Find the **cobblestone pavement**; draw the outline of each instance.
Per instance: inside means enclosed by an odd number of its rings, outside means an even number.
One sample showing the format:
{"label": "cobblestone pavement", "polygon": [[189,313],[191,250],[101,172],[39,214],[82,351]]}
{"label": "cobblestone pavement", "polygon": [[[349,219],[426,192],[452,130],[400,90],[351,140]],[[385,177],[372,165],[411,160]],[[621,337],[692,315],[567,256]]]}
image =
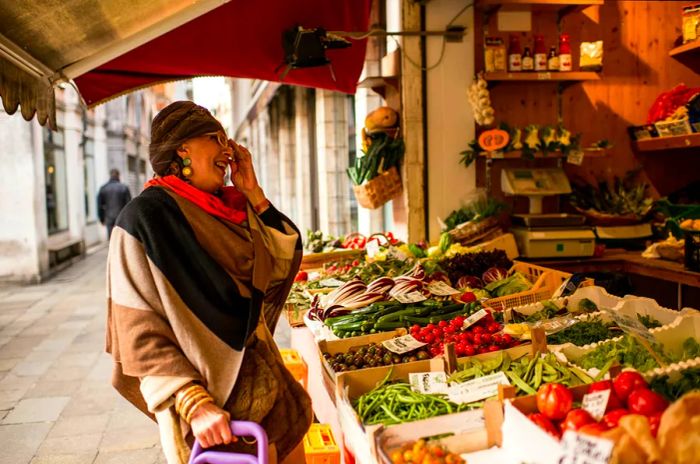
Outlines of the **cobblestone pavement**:
{"label": "cobblestone pavement", "polygon": [[[101,248],[41,285],[0,287],[0,464],[165,464],[159,445],[157,426],[117,394],[110,385],[111,359],[104,351],[105,313],[106,309],[104,275],[106,248]],[[279,346],[289,346],[289,329],[282,317],[276,338]]]}

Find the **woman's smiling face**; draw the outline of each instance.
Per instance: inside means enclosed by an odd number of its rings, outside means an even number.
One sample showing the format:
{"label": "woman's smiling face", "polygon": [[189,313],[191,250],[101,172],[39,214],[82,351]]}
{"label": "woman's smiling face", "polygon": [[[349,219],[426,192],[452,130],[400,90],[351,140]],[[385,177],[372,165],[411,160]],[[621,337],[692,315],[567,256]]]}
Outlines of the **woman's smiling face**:
{"label": "woman's smiling face", "polygon": [[190,166],[192,173],[188,179],[193,186],[209,193],[214,193],[224,186],[226,171],[233,152],[224,132],[207,134],[186,140],[177,152],[182,159],[189,158],[191,162]]}

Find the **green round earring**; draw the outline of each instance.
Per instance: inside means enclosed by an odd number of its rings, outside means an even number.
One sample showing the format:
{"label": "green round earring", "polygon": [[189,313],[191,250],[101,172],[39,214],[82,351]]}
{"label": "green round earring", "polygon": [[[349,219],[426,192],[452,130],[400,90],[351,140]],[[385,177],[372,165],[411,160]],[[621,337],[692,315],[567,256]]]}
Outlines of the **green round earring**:
{"label": "green round earring", "polygon": [[186,177],[190,177],[192,175],[193,171],[191,167],[190,168],[191,163],[191,159],[188,157],[186,157],[182,159],[182,161],[183,167],[181,171],[182,175]]}

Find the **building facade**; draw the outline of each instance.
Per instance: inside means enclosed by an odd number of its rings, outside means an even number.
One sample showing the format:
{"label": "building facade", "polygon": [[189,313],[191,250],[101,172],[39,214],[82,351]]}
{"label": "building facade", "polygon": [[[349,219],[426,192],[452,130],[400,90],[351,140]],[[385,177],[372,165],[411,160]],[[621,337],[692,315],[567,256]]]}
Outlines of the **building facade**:
{"label": "building facade", "polygon": [[129,186],[132,196],[140,192],[144,183],[152,174],[148,160],[148,145],[152,115],[179,94],[186,99],[185,84],[170,84],[121,97],[87,111],[81,104],[78,95],[71,86],[57,92],[57,131],[40,126],[35,120],[26,122],[19,113],[9,116],[0,108],[0,135],[4,148],[0,153],[0,214],[0,281],[27,283],[40,281],[87,249],[107,240],[105,228],[99,223],[96,199],[100,186],[108,181],[110,169],[117,168],[121,174],[121,180]]}

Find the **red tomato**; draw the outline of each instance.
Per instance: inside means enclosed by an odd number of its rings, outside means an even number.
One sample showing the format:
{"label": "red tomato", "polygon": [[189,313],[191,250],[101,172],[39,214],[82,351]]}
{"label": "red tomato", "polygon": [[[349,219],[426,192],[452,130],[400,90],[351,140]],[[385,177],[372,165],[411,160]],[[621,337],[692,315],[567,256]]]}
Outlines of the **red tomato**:
{"label": "red tomato", "polygon": [[630,393],[628,400],[628,408],[630,412],[647,416],[651,416],[663,412],[668,406],[668,402],[660,395],[646,388],[639,388]]}
{"label": "red tomato", "polygon": [[500,331],[501,330],[501,326],[499,323],[493,322],[488,324],[487,329],[488,332],[493,334]]}
{"label": "red tomato", "polygon": [[626,409],[622,408],[620,409],[616,409],[611,411],[604,415],[601,422],[608,428],[614,428],[618,426],[620,418],[621,418],[631,413]]}
{"label": "red tomato", "polygon": [[435,328],[436,327],[433,323],[429,323],[426,327],[426,328],[431,330]]}
{"label": "red tomato", "polygon": [[505,343],[508,344],[512,343],[513,340],[511,335],[507,334],[505,334],[502,336],[504,344]]}
{"label": "red tomato", "polygon": [[571,392],[568,388],[560,384],[555,383],[542,385],[537,392],[537,396],[536,400],[538,410],[549,419],[559,420],[564,418],[571,409],[573,401],[573,396]]}
{"label": "red tomato", "polygon": [[457,327],[462,327],[466,318],[463,316],[458,316],[454,318],[453,321]]}
{"label": "red tomato", "polygon": [[482,335],[482,341],[484,344],[488,344],[492,342],[492,337],[490,333],[486,333]]}
{"label": "red tomato", "polygon": [[499,351],[501,348],[499,346],[495,345],[490,345],[489,347],[488,345],[488,350],[491,352]]}
{"label": "red tomato", "polygon": [[294,282],[308,281],[308,273],[305,271],[299,271],[296,276],[295,275]]}
{"label": "red tomato", "polygon": [[465,292],[459,297],[460,301],[466,303],[470,303],[476,301],[477,299],[476,295],[472,292]]}
{"label": "red tomato", "polygon": [[590,385],[587,391],[589,393],[600,391],[610,390],[610,394],[607,405],[605,412],[609,412],[613,410],[622,408],[622,404],[614,391],[612,381],[608,380],[600,380],[602,381],[595,382]]}
{"label": "red tomato", "polygon": [[411,328],[411,332],[419,332],[421,328],[420,325],[416,324],[414,324]]}
{"label": "red tomato", "polygon": [[575,409],[570,411],[569,411],[561,425],[562,433],[567,430],[576,431],[585,425],[596,422],[590,414],[586,410],[582,409]]}
{"label": "red tomato", "polygon": [[648,417],[651,435],[656,438],[658,431],[660,422],[662,414],[664,413],[661,412],[659,413],[658,413]]}
{"label": "red tomato", "polygon": [[476,351],[474,347],[475,346],[469,345],[466,346],[465,354],[468,356],[472,356],[476,354]]}
{"label": "red tomato", "polygon": [[583,433],[595,436],[600,436],[604,432],[608,430],[605,424],[601,423],[597,423],[593,423],[587,424],[578,429],[578,433]]}
{"label": "red tomato", "polygon": [[482,334],[478,333],[477,333],[473,335],[474,344],[477,345],[481,345],[483,341],[482,338]]}
{"label": "red tomato", "polygon": [[470,331],[475,334],[482,334],[486,331],[485,330],[483,327],[479,326],[476,326]]}
{"label": "red tomato", "polygon": [[448,322],[444,320],[442,320],[438,322],[438,327],[443,328],[447,327],[448,326]]}
{"label": "red tomato", "polygon": [[561,435],[559,431],[555,425],[544,415],[540,413],[532,413],[528,415],[528,418],[546,432],[558,439]]}
{"label": "red tomato", "polygon": [[637,371],[622,371],[613,381],[613,387],[617,396],[621,401],[626,402],[631,393],[638,388],[643,387],[647,387],[647,384],[643,377]]}
{"label": "red tomato", "polygon": [[426,343],[430,344],[434,342],[435,342],[435,337],[431,332],[423,337],[424,339],[423,341]]}

